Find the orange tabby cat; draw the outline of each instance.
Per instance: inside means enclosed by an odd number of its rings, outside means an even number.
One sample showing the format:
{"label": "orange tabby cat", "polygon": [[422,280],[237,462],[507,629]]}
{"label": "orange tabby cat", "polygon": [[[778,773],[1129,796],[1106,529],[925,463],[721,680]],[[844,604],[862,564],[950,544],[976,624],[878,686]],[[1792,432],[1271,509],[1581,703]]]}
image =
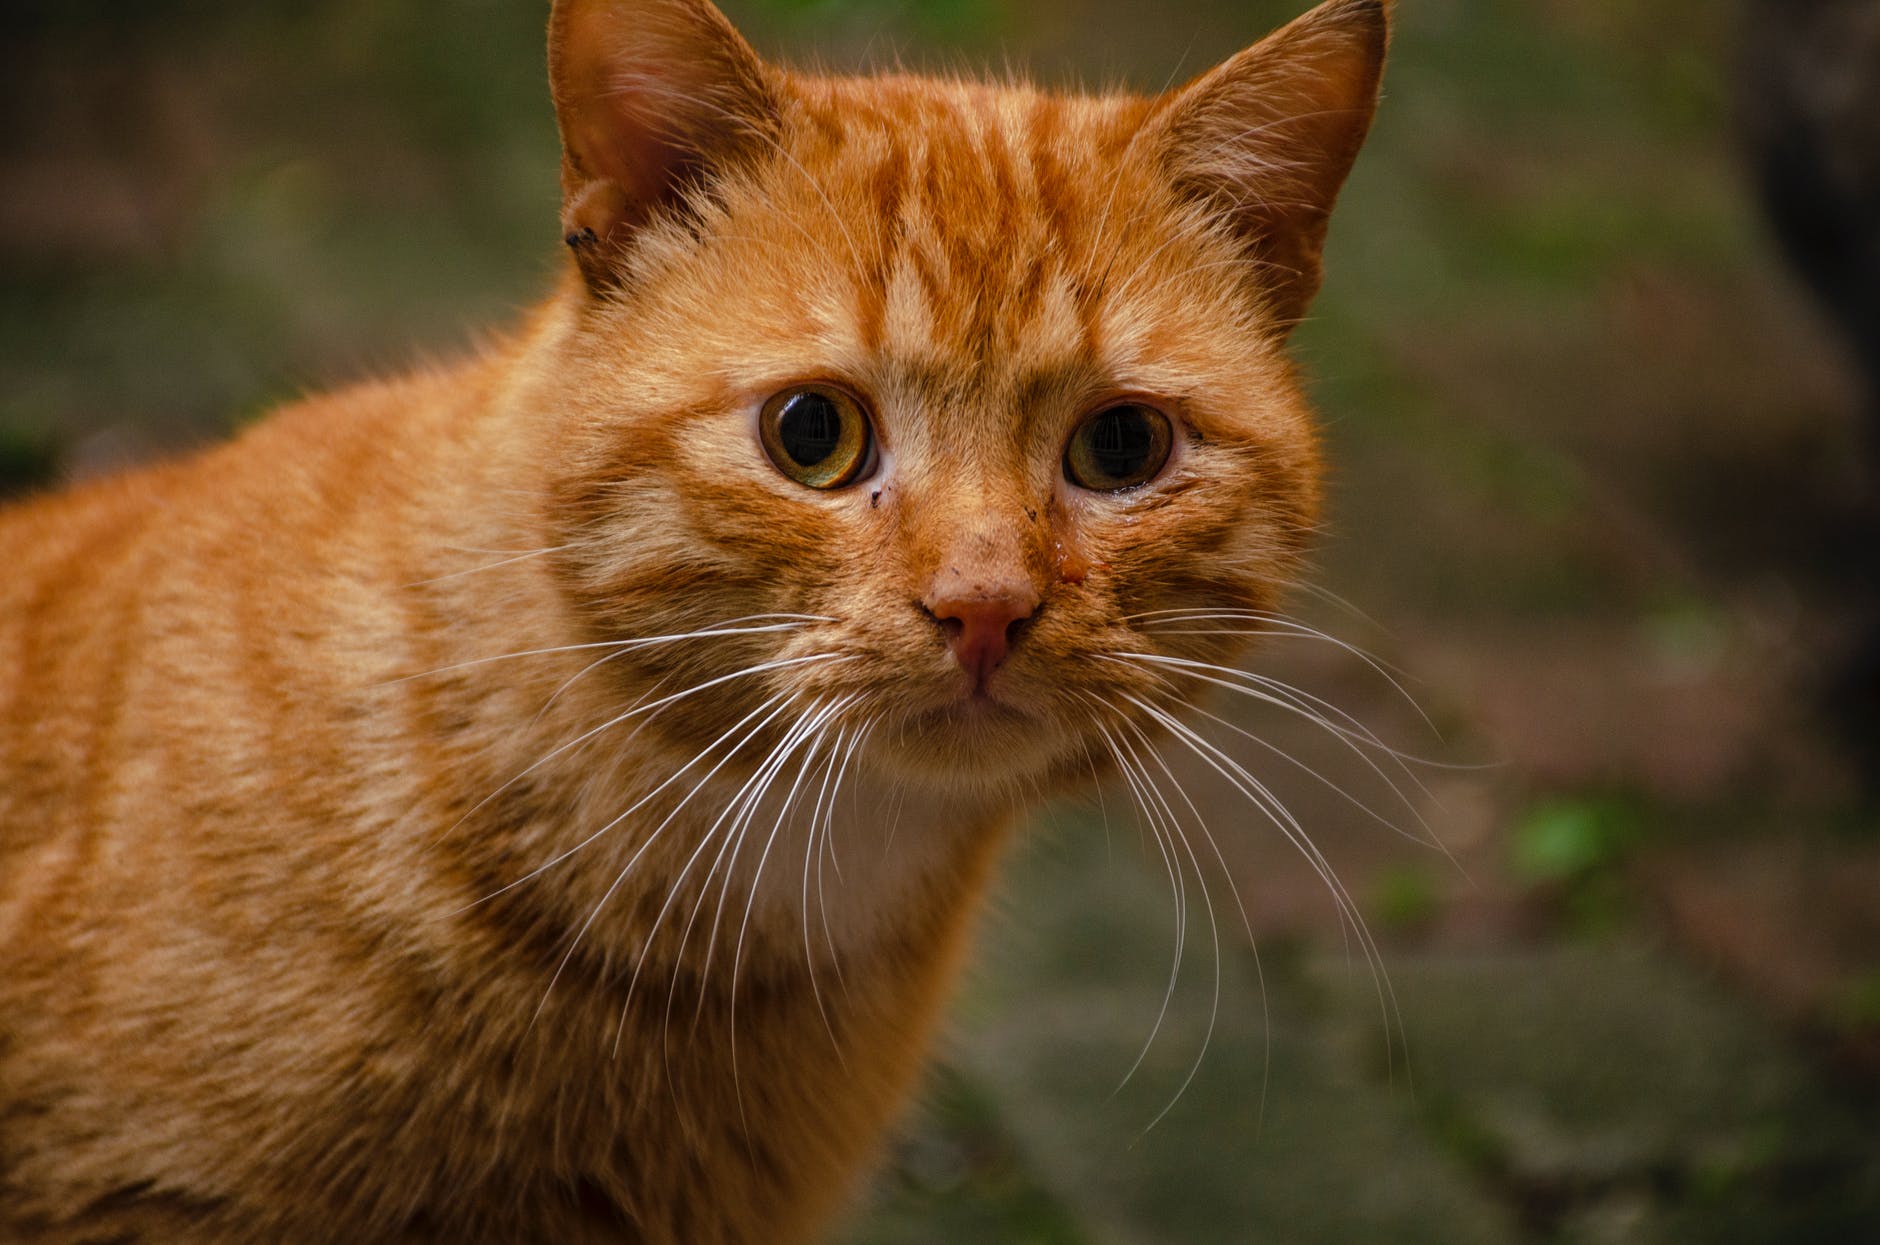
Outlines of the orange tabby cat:
{"label": "orange tabby cat", "polygon": [[0,520],[0,1238],[53,1242],[803,1241],[838,1209],[912,1086],[1001,842],[1022,800],[1088,777],[1107,740],[1159,730],[1173,693],[1148,659],[1233,661],[1236,640],[1151,627],[1158,611],[1266,608],[1295,566],[1318,499],[1314,433],[1282,344],[1317,287],[1328,212],[1370,123],[1386,38],[1385,0],[1333,0],[1189,85],[1158,97],[1072,97],[953,80],[807,77],[763,63],[705,0],[562,0],[550,21],[551,80],[561,128],[568,279],[511,340],[464,365],[296,404],[212,453],[17,507]]}

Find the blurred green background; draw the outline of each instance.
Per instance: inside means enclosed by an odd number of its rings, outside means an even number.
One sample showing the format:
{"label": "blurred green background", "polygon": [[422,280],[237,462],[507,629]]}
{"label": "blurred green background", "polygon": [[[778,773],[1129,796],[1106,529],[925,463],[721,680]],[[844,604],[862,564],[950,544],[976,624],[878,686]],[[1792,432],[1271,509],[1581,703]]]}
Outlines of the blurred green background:
{"label": "blurred green background", "polygon": [[[1780,264],[1746,189],[1729,117],[1735,7],[1702,0],[1403,0],[1381,118],[1334,226],[1326,292],[1297,342],[1328,422],[1335,471],[1329,533],[1298,615],[1399,669],[1428,723],[1368,665],[1332,644],[1278,640],[1257,667],[1323,698],[1424,763],[1403,771],[1275,712],[1217,706],[1328,781],[1221,728],[1216,734],[1294,807],[1377,939],[1387,993],[1311,865],[1217,777],[1170,759],[1219,838],[1224,868],[1206,870],[1221,951],[1192,876],[1181,977],[1158,1025],[1178,928],[1167,876],[1118,789],[1043,816],[1018,853],[928,1095],[843,1237],[850,1242],[1848,1242],[1880,1239],[1880,817],[1812,706],[1858,620],[1846,583],[1867,492],[1856,385],[1835,339]],[[212,440],[293,394],[458,353],[544,292],[557,264],[555,154],[536,0],[333,0],[329,3],[25,0],[0,18],[0,492],[83,477]],[[829,65],[1018,66],[1046,80],[1157,87],[1206,67],[1305,6],[1271,0],[724,0],[761,50]]]}

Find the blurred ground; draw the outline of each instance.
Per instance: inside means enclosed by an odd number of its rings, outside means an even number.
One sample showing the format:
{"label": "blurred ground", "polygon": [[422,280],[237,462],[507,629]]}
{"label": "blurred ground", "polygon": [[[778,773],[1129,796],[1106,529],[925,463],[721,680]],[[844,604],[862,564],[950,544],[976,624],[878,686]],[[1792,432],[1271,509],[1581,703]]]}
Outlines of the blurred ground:
{"label": "blurred ground", "polygon": [[[1845,582],[1871,492],[1847,361],[1775,259],[1741,186],[1726,108],[1733,14],[1714,0],[1403,0],[1384,112],[1334,229],[1327,290],[1299,344],[1327,417],[1337,476],[1318,586],[1296,613],[1400,670],[1429,725],[1372,669],[1329,643],[1275,639],[1258,669],[1324,698],[1391,744],[1442,764],[1403,771],[1367,748],[1402,798],[1352,748],[1269,707],[1211,702],[1381,815],[1222,727],[1211,732],[1295,810],[1375,936],[1389,988],[1382,1006],[1366,956],[1308,862],[1205,765],[1168,758],[1219,840],[1225,871],[1197,838],[1223,946],[1217,961],[1193,876],[1182,974],[1159,1026],[1177,925],[1162,857],[1138,830],[1126,788],[1045,817],[1021,848],[929,1101],[846,1238],[855,1244],[952,1241],[1835,1242],[1880,1239],[1880,819],[1811,709],[1853,626]],[[555,259],[555,147],[539,59],[543,5],[510,0],[148,5],[134,16],[99,0],[37,0],[0,20],[0,489],[30,487],[212,439],[281,398],[461,347],[538,294]],[[1048,78],[1161,84],[1215,61],[1301,6],[1274,2],[726,0],[762,47],[942,66],[1018,63]],[[1206,1056],[1184,1091],[1207,1030],[1217,962],[1222,994]],[[1249,952],[1230,877],[1261,951]]]}

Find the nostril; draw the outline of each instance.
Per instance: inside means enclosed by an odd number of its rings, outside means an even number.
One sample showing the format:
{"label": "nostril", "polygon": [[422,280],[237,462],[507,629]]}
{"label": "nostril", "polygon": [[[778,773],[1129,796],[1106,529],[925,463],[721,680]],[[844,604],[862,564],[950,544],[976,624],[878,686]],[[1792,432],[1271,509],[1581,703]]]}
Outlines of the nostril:
{"label": "nostril", "polygon": [[1028,621],[1034,616],[1038,604],[1034,594],[1013,592],[932,599],[922,602],[923,608],[940,623],[954,657],[982,685],[1004,660],[1011,645],[1017,641]]}

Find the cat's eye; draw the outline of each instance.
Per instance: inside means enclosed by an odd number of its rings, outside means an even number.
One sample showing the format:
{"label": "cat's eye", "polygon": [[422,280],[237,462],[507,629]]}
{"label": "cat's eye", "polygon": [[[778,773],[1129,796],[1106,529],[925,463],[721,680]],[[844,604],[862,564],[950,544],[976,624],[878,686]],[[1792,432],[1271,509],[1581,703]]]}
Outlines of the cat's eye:
{"label": "cat's eye", "polygon": [[1169,418],[1154,408],[1140,403],[1124,402],[1104,408],[1086,417],[1073,433],[1064,455],[1064,472],[1069,481],[1083,488],[1096,491],[1116,491],[1140,485],[1153,478],[1167,462],[1174,440]]}
{"label": "cat's eye", "polygon": [[820,490],[836,489],[855,482],[866,472],[873,458],[871,426],[857,399],[839,389],[820,384],[787,389],[767,400],[759,416],[759,431],[764,448],[780,472],[801,484]]}

